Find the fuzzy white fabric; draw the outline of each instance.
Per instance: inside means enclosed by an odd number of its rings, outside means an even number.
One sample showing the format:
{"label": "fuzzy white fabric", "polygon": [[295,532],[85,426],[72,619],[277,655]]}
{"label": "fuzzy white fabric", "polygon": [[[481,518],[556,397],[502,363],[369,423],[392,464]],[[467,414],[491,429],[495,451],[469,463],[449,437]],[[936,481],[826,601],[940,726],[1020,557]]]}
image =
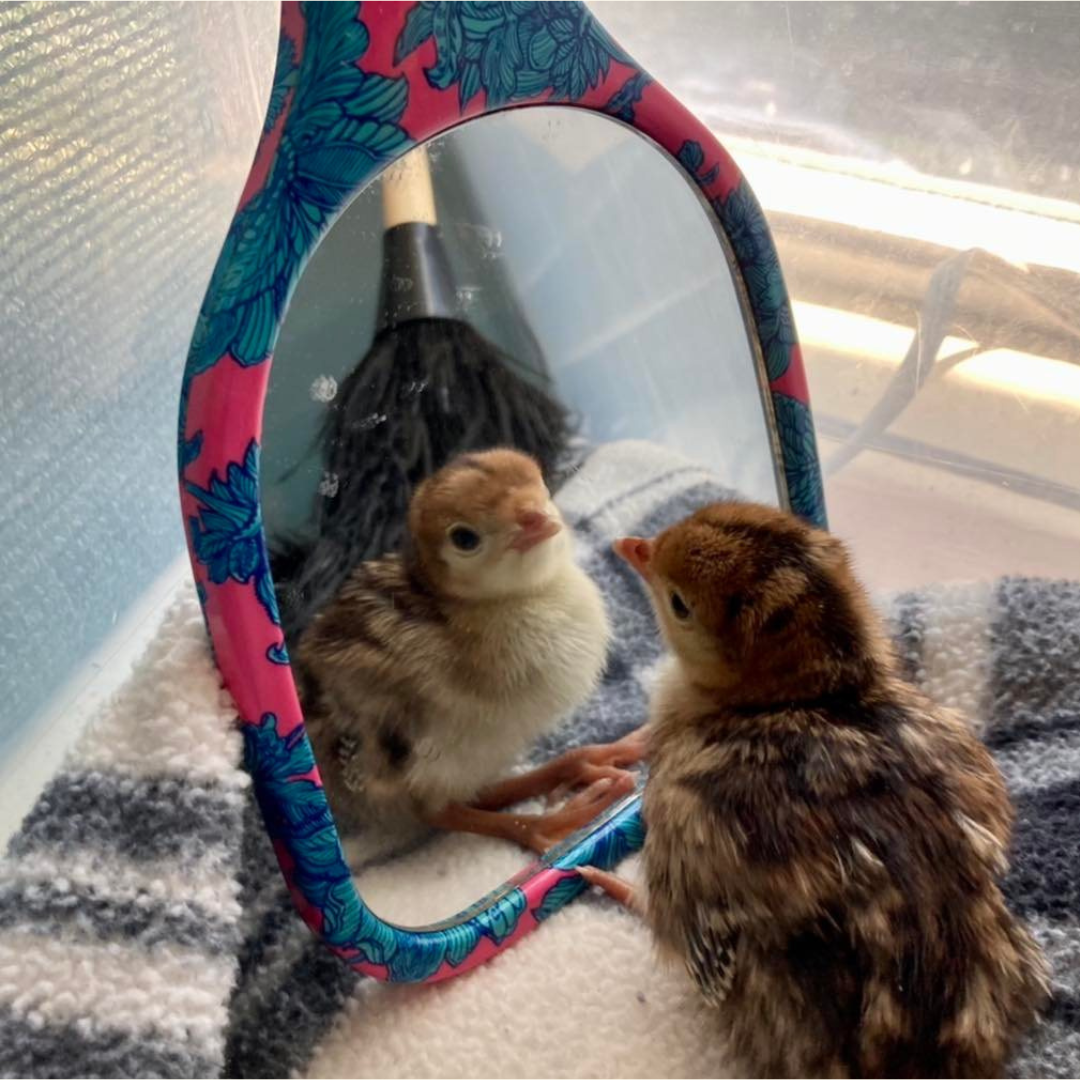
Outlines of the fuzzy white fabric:
{"label": "fuzzy white fabric", "polygon": [[4,1075],[207,1075],[217,1072],[224,1055],[229,999],[236,980],[240,885],[237,874],[243,814],[251,781],[240,767],[241,739],[235,727],[235,709],[211,660],[195,590],[189,584],[166,615],[159,633],[124,685],[88,727],[14,839],[0,869],[0,1069]]}
{"label": "fuzzy white fabric", "polygon": [[431,988],[361,984],[303,1073],[309,1077],[723,1077],[724,1052],[707,1011],[683,974],[656,964],[648,934],[637,919],[625,913],[577,903],[511,950],[468,976]]}
{"label": "fuzzy white fabric", "polygon": [[986,713],[986,692],[992,657],[991,619],[996,593],[994,582],[986,582],[943,589],[933,605],[923,605],[924,642],[921,668],[916,674],[916,679],[934,700],[947,704],[979,724]]}

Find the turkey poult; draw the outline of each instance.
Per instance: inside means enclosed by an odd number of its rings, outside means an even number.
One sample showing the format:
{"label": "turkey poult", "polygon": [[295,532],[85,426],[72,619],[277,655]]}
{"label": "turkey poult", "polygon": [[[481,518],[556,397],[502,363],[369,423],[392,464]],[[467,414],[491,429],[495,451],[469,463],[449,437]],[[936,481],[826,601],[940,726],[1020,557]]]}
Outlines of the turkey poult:
{"label": "turkey poult", "polygon": [[[396,820],[500,837],[540,852],[588,823],[596,814],[635,788],[632,774],[571,755],[525,775],[506,777],[517,756],[533,741],[565,720],[598,686],[611,633],[598,588],[574,561],[572,540],[532,458],[502,448],[459,456],[420,486],[410,504],[405,552],[361,564],[302,636],[296,654],[299,687],[306,723],[332,809],[343,830],[364,825],[389,826]],[[565,784],[585,786],[561,808],[537,816],[498,811]]]}
{"label": "turkey poult", "polygon": [[643,798],[645,895],[610,874],[586,867],[583,876],[644,913],[660,948],[684,961],[724,1030],[740,1076],[995,1077],[1047,998],[1045,959],[1025,927],[1007,909],[998,883],[1006,867],[1013,812],[996,763],[964,720],[937,707],[899,678],[890,646],[838,540],[772,508],[732,503],[709,506],[650,540],[622,539],[616,549],[643,577],[673,657],[655,697],[648,727],[650,773]]}

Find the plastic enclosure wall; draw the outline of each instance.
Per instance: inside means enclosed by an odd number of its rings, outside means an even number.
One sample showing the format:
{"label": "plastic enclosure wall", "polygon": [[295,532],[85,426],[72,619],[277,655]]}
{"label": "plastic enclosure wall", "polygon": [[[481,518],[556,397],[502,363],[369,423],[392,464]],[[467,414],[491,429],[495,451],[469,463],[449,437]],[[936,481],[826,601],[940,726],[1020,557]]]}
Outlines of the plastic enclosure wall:
{"label": "plastic enclosure wall", "polygon": [[[176,385],[196,313],[256,145],[277,37],[277,9],[240,2],[227,5],[0,5],[0,177],[0,309],[3,313],[0,365],[0,603],[6,622],[0,655],[0,840],[15,829],[88,717],[88,700],[114,673],[114,659],[139,618],[160,598],[163,577],[173,582],[184,548],[173,488]],[[236,77],[247,62],[250,78]]]}
{"label": "plastic enclosure wall", "polygon": [[286,4],[282,5],[278,59],[262,140],[199,316],[183,380],[178,431],[181,498],[193,568],[218,665],[242,716],[249,770],[273,843],[298,911],[329,948],[360,971],[379,979],[432,982],[466,971],[508,946],[584,890],[575,865],[610,866],[644,840],[637,797],[611,813],[581,840],[572,840],[454,919],[420,929],[402,929],[374,915],[356,893],[307,739],[279,625],[260,513],[258,475],[262,412],[273,348],[293,287],[320,238],[365,182],[409,148],[466,120],[510,107],[559,103],[606,114],[638,130],[674,158],[703,192],[733,250],[769,387],[768,401],[787,490],[780,493],[797,513],[824,526],[823,494],[803,368],[777,256],[760,208],[730,157],[703,126],[626,55],[582,4],[567,2],[480,6],[444,3]]}

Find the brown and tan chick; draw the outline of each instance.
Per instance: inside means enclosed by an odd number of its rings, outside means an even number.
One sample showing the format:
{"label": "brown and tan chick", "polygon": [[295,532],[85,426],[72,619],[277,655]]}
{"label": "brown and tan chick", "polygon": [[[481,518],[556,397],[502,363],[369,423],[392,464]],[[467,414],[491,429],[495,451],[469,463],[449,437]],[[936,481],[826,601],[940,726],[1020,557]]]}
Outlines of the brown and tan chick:
{"label": "brown and tan chick", "polygon": [[999,886],[1009,850],[1012,811],[1002,778],[988,752],[961,718],[938,708],[900,678],[887,638],[837,539],[777,510],[748,503],[711,505],[652,539],[622,539],[616,548],[645,581],[673,658],[655,696],[648,728],[650,771],[644,794],[644,896],[609,874],[586,867],[584,876],[643,912],[662,951],[682,959],[714,1010],[742,1076],[999,1077],[1008,1057],[1044,1002],[1047,991],[1046,963],[1027,929],[1007,910]]}
{"label": "brown and tan chick", "polygon": [[[556,727],[597,689],[611,633],[598,588],[575,562],[572,538],[550,496],[536,462],[518,451],[498,449],[459,456],[421,485],[411,499],[405,552],[361,564],[303,634],[295,654],[295,670],[307,727],[332,810],[343,830],[420,821],[440,828],[501,837],[542,852],[633,789],[633,777],[619,769],[566,760],[519,776],[507,776],[517,757],[539,736]],[[498,812],[506,807],[564,784],[584,784],[586,788],[560,809],[539,816]]]}

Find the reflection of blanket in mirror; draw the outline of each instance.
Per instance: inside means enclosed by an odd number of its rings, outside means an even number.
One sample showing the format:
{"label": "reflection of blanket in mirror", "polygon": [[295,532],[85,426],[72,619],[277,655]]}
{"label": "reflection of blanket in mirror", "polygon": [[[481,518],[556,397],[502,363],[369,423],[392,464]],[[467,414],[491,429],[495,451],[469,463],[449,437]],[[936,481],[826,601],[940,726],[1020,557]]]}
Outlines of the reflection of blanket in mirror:
{"label": "reflection of blanket in mirror", "polygon": [[[695,1076],[723,1074],[725,1053],[682,973],[658,968],[641,923],[598,896],[584,896],[485,968],[437,987],[386,986],[357,977],[313,938],[294,913],[247,790],[227,697],[217,689],[193,592],[183,595],[129,681],[83,738],[18,833],[0,873],[0,1075],[23,1076]],[[887,608],[909,673],[935,697],[974,716],[1003,769],[1018,806],[1018,825],[1008,896],[1031,924],[1054,964],[1056,997],[1050,1015],[1016,1066],[1020,1076],[1080,1075],[1080,648],[1080,584],[1006,579],[994,584],[928,588],[892,601]],[[594,454],[558,497],[578,531],[582,559],[606,592],[617,636],[606,682],[596,700],[536,756],[587,740],[615,737],[640,721],[658,645],[645,597],[610,551],[610,538],[622,532],[651,532],[722,490],[701,470],[654,447],[616,443]],[[464,906],[526,861],[514,848],[467,837],[443,837],[363,874],[364,893],[381,912],[406,923]]]}

